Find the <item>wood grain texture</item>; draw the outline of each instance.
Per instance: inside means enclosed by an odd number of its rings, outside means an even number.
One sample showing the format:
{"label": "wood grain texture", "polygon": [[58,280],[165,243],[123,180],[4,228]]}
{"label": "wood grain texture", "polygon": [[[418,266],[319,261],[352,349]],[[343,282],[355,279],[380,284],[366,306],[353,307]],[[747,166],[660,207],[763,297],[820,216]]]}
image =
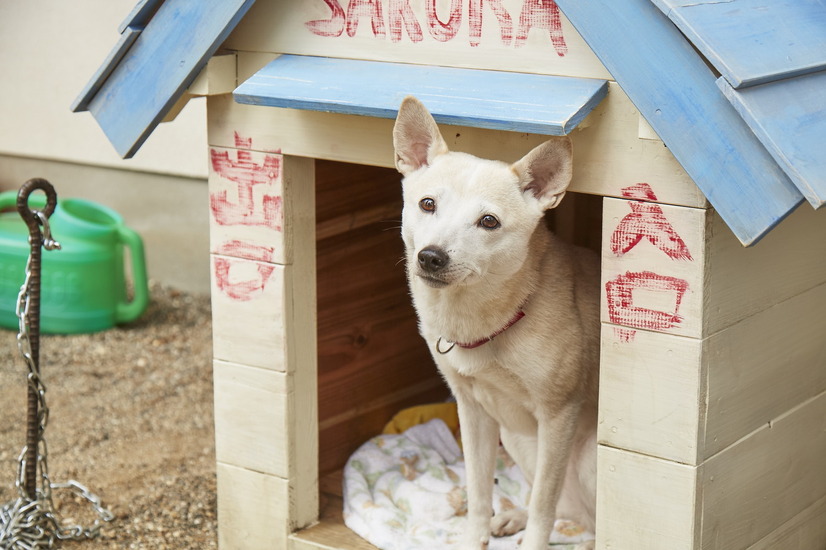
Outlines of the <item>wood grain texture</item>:
{"label": "wood grain texture", "polygon": [[218,544],[221,549],[249,548],[262,549],[277,549],[288,548],[288,536],[291,531],[291,522],[289,513],[291,493],[287,480],[277,477],[218,462],[217,467],[217,484],[218,488],[217,505],[219,518],[218,535]]}
{"label": "wood grain texture", "polygon": [[678,27],[715,67],[734,88],[743,88],[826,69],[826,6],[818,0],[730,0],[726,2],[687,0],[652,0]]}
{"label": "wood grain texture", "polygon": [[703,342],[703,364],[706,371],[707,389],[703,450],[703,456],[710,457],[803,401],[826,390],[826,346],[823,342],[823,336],[826,332],[826,322],[821,314],[826,305],[826,285],[821,285],[778,304],[713,335]]}
{"label": "wood grain texture", "polygon": [[[343,502],[341,495],[324,494],[319,523],[294,534],[290,538],[291,549],[296,550],[377,550],[377,548],[360,537],[345,525],[342,518]],[[337,491],[341,492],[340,486]]]}
{"label": "wood grain texture", "polygon": [[143,26],[127,26],[121,31],[121,35],[118,41],[89,81],[70,106],[72,112],[80,112],[88,110],[90,103],[103,86],[106,81],[126,54],[129,49],[143,30]]}
{"label": "wood grain texture", "polygon": [[598,467],[596,548],[600,550],[627,549],[645,549],[696,550],[699,546],[700,523],[697,514],[701,496],[697,468],[600,445],[598,451]]}
{"label": "wood grain texture", "polygon": [[785,550],[806,550],[826,547],[826,496],[776,529],[771,533],[750,547],[749,550],[773,550],[781,547]]}
{"label": "wood grain texture", "polygon": [[279,266],[265,262],[212,254],[211,261],[213,328],[213,356],[217,359],[245,365],[285,372],[288,366],[285,360],[286,338],[285,299],[288,293],[285,285],[286,271],[292,267]]}
{"label": "wood grain texture", "polygon": [[187,95],[192,96],[205,96],[231,93],[233,89],[237,86],[237,54],[233,53],[220,53],[213,56],[208,62],[187,90]]}
{"label": "wood grain texture", "polygon": [[598,436],[600,443],[613,447],[687,464],[696,465],[702,461],[701,432],[705,424],[705,412],[702,404],[705,397],[705,390],[702,340],[639,330],[632,341],[626,341],[617,334],[614,326],[603,324],[601,342],[600,396]]}
{"label": "wood grain texture", "polygon": [[285,222],[290,229],[288,233],[293,262],[286,272],[285,312],[286,326],[288,389],[286,420],[289,427],[289,478],[291,494],[290,530],[302,528],[317,520],[319,501],[318,479],[319,473],[318,400],[317,289],[316,264],[315,163],[312,159],[284,156],[283,179],[285,190]]}
{"label": "wood grain texture", "polygon": [[559,6],[589,44],[684,168],[745,246],[754,244],[800,203],[803,197],[717,88],[714,75],[691,45],[659,10],[648,0],[581,2],[577,0],[558,0]]}
{"label": "wood grain texture", "polygon": [[820,500],[826,493],[826,474],[823,468],[823,458],[826,453],[826,393],[821,393],[780,416],[769,420],[762,428],[707,461],[702,468],[703,504],[702,540],[704,548],[743,548],[755,543]]}
{"label": "wood grain texture", "polygon": [[566,135],[574,129],[607,93],[607,82],[601,80],[479,70],[306,56],[281,55],[237,88],[233,95],[238,103],[388,118],[395,118],[400,102],[408,95],[416,95],[428,108],[438,123],[550,135]]}
{"label": "wood grain texture", "polygon": [[[826,159],[823,154],[823,144],[826,137],[826,71],[742,89],[734,89],[723,78],[717,79],[718,86],[804,196],[814,208],[821,208],[826,202]],[[824,6],[824,19],[821,30],[826,50],[826,6]]]}
{"label": "wood grain texture", "polygon": [[287,416],[288,382],[286,374],[270,370],[240,365],[216,360],[213,369],[215,400],[215,418],[216,460],[220,462],[287,479],[290,473],[289,456],[290,429]]}
{"label": "wood grain texture", "polygon": [[708,243],[705,299],[708,306],[704,311],[705,335],[710,335],[743,319],[810,289],[826,281],[826,217],[806,206],[799,208],[780,226],[755,247],[744,249],[720,216],[715,213],[711,216]]}
{"label": "wood grain texture", "polygon": [[131,157],[186,89],[255,0],[247,0],[188,2],[184,0],[165,0],[155,14],[88,104],[89,109],[119,154],[126,158]]}
{"label": "wood grain texture", "polygon": [[[341,468],[355,449],[380,431],[394,414],[405,407],[444,399],[449,394],[433,363],[426,345],[418,334],[416,317],[408,293],[399,228],[401,211],[401,178],[395,170],[328,162],[317,161],[317,226],[330,228],[335,221],[335,231],[325,230],[326,237],[318,239],[318,325],[320,468],[322,473]],[[390,216],[365,223],[360,212],[393,211]]]}

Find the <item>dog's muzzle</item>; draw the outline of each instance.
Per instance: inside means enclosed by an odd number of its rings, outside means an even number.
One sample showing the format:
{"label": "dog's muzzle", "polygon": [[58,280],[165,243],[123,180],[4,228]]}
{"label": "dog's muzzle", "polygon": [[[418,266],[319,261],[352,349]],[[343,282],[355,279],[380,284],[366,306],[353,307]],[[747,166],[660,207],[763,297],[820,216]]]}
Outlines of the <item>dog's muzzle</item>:
{"label": "dog's muzzle", "polygon": [[448,285],[448,281],[444,279],[446,269],[450,261],[449,255],[443,249],[433,246],[421,249],[417,255],[418,271],[417,275],[427,284],[434,288],[440,288]]}
{"label": "dog's muzzle", "polygon": [[434,274],[438,273],[446,268],[450,260],[449,256],[443,249],[434,246],[430,246],[420,250],[417,256],[418,264],[422,271],[429,274]]}

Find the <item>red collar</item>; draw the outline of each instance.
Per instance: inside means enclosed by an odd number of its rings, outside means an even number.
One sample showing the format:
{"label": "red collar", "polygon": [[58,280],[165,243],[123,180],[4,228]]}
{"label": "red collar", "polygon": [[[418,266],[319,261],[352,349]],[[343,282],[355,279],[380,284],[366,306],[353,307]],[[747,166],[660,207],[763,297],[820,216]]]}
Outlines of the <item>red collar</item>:
{"label": "red collar", "polygon": [[504,332],[515,324],[525,316],[524,311],[520,308],[511,320],[509,320],[507,324],[489,336],[473,342],[467,343],[463,343],[459,342],[451,343],[447,350],[442,351],[439,346],[442,340],[441,336],[437,341],[436,350],[441,354],[446,354],[455,346],[465,349],[473,349],[481,346],[489,342]]}

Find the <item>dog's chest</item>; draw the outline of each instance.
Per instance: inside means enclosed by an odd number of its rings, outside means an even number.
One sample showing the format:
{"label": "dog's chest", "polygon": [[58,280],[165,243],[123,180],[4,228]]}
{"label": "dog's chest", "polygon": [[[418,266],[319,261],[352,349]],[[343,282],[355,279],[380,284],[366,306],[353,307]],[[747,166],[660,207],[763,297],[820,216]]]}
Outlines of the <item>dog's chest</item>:
{"label": "dog's chest", "polygon": [[535,432],[536,422],[534,415],[533,393],[528,386],[528,382],[522,379],[515,372],[504,367],[496,361],[479,361],[472,373],[467,371],[463,373],[454,366],[442,366],[452,371],[447,377],[455,385],[461,386],[461,391],[478,403],[500,424],[513,431],[522,432]]}

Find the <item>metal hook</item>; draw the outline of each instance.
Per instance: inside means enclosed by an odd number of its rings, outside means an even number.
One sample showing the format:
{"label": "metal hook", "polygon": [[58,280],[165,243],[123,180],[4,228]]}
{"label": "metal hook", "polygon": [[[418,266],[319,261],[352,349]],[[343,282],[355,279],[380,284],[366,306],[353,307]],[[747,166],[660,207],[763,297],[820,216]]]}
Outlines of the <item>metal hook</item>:
{"label": "metal hook", "polygon": [[61,246],[59,242],[55,241],[52,237],[48,217],[44,211],[39,210],[35,210],[34,213],[38,219],[43,228],[42,235],[42,245],[47,250],[60,250]]}
{"label": "metal hook", "polygon": [[18,193],[17,200],[17,210],[29,228],[31,236],[40,232],[40,216],[35,213],[39,211],[30,209],[28,202],[30,196],[34,191],[39,190],[43,191],[46,196],[46,204],[42,212],[47,219],[53,214],[57,204],[57,197],[56,192],[53,187],[47,180],[40,178],[34,178],[25,182],[21,187]]}

